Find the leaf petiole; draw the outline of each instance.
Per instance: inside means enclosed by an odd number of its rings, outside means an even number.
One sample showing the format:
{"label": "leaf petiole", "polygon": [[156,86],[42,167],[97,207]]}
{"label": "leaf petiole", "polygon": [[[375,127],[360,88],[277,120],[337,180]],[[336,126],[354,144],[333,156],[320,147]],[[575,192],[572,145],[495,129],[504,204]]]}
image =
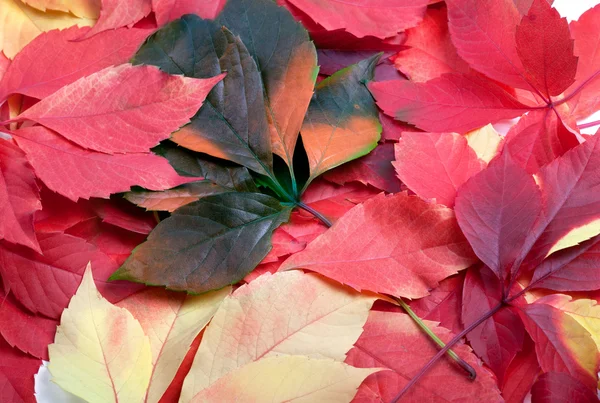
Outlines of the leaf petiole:
{"label": "leaf petiole", "polygon": [[331,227],[333,224],[327,218],[317,211],[311,207],[302,202],[297,202],[296,205],[297,206],[302,209],[310,213],[323,222],[323,224],[327,226],[327,227]]}
{"label": "leaf petiole", "polygon": [[[446,346],[444,342],[416,315],[409,305],[405,303],[402,299],[396,297],[392,297],[407,313],[424,332],[440,347],[443,348]],[[474,380],[476,377],[476,372],[473,367],[461,358],[451,349],[447,349],[446,353],[462,368],[469,374],[469,379]]]}

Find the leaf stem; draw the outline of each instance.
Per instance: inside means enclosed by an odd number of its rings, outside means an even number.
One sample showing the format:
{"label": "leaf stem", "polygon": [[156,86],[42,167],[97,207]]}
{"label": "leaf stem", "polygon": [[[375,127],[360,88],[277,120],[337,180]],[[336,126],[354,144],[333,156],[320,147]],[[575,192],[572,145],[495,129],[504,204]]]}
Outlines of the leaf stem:
{"label": "leaf stem", "polygon": [[578,126],[579,129],[583,129],[591,127],[598,126],[600,125],[600,120],[595,121],[591,122],[590,122],[579,125]]}
{"label": "leaf stem", "polygon": [[323,222],[323,224],[327,226],[327,227],[331,227],[333,224],[327,218],[317,211],[311,207],[300,201],[296,203],[298,207],[310,213]]}
{"label": "leaf stem", "polygon": [[409,382],[392,401],[391,403],[397,403],[418,380],[454,345],[462,339],[467,334],[491,317],[505,305],[500,303],[466,328],[452,339],[433,357],[429,361]]}
{"label": "leaf stem", "polygon": [[[402,299],[396,297],[392,297],[407,313],[417,324],[439,347],[444,348],[445,344],[414,312],[409,305],[405,303]],[[446,353],[462,368],[469,374],[469,378],[473,381],[476,377],[476,372],[473,367],[461,358],[453,351],[449,348]]]}

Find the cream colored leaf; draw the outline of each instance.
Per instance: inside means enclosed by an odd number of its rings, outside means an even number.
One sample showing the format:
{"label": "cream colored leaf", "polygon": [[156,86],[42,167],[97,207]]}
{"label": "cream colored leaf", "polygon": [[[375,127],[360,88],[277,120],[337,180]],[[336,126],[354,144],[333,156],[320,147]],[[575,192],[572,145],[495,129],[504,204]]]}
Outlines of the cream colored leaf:
{"label": "cream colored leaf", "polygon": [[0,49],[7,57],[12,59],[21,49],[41,33],[54,29],[63,29],[74,25],[83,26],[91,26],[96,22],[91,19],[79,18],[67,13],[56,11],[51,11],[43,12],[20,2],[19,0],[0,0]]}
{"label": "cream colored leaf", "polygon": [[556,294],[552,296],[551,295],[552,305],[561,310],[574,319],[584,328],[589,332],[600,352],[600,305],[597,305],[597,301],[588,299],[573,300],[570,296],[560,294]]}
{"label": "cream colored leaf", "polygon": [[99,294],[94,282],[90,265],[88,264],[80,286],[61,316],[61,322],[57,330],[54,343],[49,346],[50,363],[49,368],[55,382],[65,390],[91,402],[105,403],[110,402],[140,402],[144,397],[151,374],[152,356],[149,339],[144,333],[139,323],[127,310],[112,305]]}
{"label": "cream colored leaf", "polygon": [[491,124],[489,124],[481,128],[472,131],[465,134],[469,146],[474,150],[478,157],[480,159],[488,163],[497,155],[501,148],[502,137],[498,133]]}
{"label": "cream colored leaf", "polygon": [[119,302],[118,306],[127,309],[140,323],[145,333],[149,336],[152,353],[152,359],[153,369],[145,400],[147,402],[158,402],[170,384],[189,349],[190,345],[195,338],[211,319],[223,301],[231,293],[231,287],[227,287],[220,290],[195,296],[168,291],[163,288],[149,288]]}
{"label": "cream colored leaf", "polygon": [[289,271],[272,275],[268,273],[241,287],[221,305],[206,331],[189,373],[184,382],[180,401],[187,402],[200,391],[235,369],[262,358],[279,355],[301,355],[313,358],[327,358],[342,362],[347,352],[353,345],[360,335],[376,296],[358,293],[329,281],[315,274],[306,274],[301,271]]}
{"label": "cream colored leaf", "polygon": [[27,4],[32,7],[44,12],[48,10],[52,10],[66,12],[70,12],[76,16],[84,18],[97,19],[100,13],[100,0],[21,0],[22,2]]}
{"label": "cream colored leaf", "polygon": [[312,359],[305,356],[276,356],[262,359],[231,372],[208,388],[201,391],[193,397],[192,402],[215,403],[276,403],[281,402],[312,403],[316,402],[339,403],[350,402],[356,393],[357,389],[365,378],[369,375],[381,369],[375,368],[356,368],[343,363],[325,359]]}

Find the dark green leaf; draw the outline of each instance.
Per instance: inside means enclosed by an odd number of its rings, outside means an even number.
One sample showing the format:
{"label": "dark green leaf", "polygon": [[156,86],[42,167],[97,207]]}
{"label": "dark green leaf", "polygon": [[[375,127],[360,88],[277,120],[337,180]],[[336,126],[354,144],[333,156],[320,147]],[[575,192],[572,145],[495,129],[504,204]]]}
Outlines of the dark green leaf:
{"label": "dark green leaf", "polygon": [[270,240],[273,231],[282,223],[288,220],[290,209],[281,205],[277,199],[262,194],[230,192],[205,198],[176,210],[173,215],[160,223],[151,233],[147,241],[137,247],[122,267],[111,276],[112,280],[127,280],[145,283],[151,285],[162,285],[175,290],[183,290],[194,293],[200,293],[219,288],[238,282],[256,266],[267,254],[271,248]]}
{"label": "dark green leaf", "polygon": [[204,20],[194,15],[186,15],[180,19],[172,22],[151,36],[141,48],[133,59],[133,63],[154,65],[171,74],[183,74],[190,77],[204,78],[227,72],[227,76],[213,88],[204,105],[190,123],[173,135],[172,140],[184,147],[220,158],[231,160],[260,174],[267,175],[272,171],[272,155],[261,79],[254,61],[241,41],[233,36],[227,29],[221,27],[212,21]]}

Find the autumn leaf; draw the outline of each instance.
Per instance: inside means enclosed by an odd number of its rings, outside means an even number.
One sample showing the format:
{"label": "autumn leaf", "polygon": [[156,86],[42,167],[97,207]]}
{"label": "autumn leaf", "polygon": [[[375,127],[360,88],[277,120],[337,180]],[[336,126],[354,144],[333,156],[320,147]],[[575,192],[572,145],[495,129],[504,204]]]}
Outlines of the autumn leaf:
{"label": "autumn leaf", "polygon": [[150,342],[139,323],[127,310],[113,306],[101,296],[95,286],[90,265],[88,265],[82,278],[81,284],[61,316],[61,323],[58,327],[54,343],[49,346],[50,363],[49,368],[55,382],[65,390],[91,402],[139,401],[143,399],[151,375],[152,357]]}
{"label": "autumn leaf", "polygon": [[575,401],[584,403],[589,402],[597,402],[598,398],[597,395],[574,378],[564,373],[550,372],[541,375],[531,389],[533,399],[538,402],[548,402],[560,400],[567,401]]}
{"label": "autumn leaf", "polygon": [[270,238],[274,229],[288,219],[290,210],[274,198],[263,194],[231,192],[210,196],[176,210],[171,217],[161,222],[150,235],[147,241],[138,247],[120,269],[110,277],[114,280],[131,280],[148,284],[167,286],[170,289],[199,293],[221,288],[239,281],[261,261],[270,249]]}
{"label": "autumn leaf", "polygon": [[[458,227],[453,211],[440,205],[429,204],[414,196],[400,193],[391,196],[379,195],[354,208],[340,219],[331,229],[307,246],[305,250],[290,257],[279,270],[302,268],[317,272],[359,290],[367,290],[411,298],[423,297],[442,280],[475,262],[472,253]],[[363,276],[366,272],[378,275]],[[428,270],[421,270],[424,265]]]}
{"label": "autumn leaf", "polygon": [[8,402],[16,402],[35,403],[36,399],[33,395],[33,375],[36,373],[41,361],[25,354],[12,347],[0,337],[0,385],[3,385],[0,389],[0,400]]}
{"label": "autumn leaf", "polygon": [[132,0],[124,2],[116,0],[100,0],[101,5],[99,18],[90,31],[89,31],[80,39],[89,38],[96,34],[107,30],[114,29],[126,26],[130,27],[147,15],[151,12],[151,0]]}
{"label": "autumn leaf", "polygon": [[152,9],[155,14],[158,26],[162,26],[167,23],[181,17],[186,14],[194,14],[206,19],[214,19],[224,7],[226,0],[152,0]]}
{"label": "autumn leaf", "polygon": [[22,120],[33,120],[53,130],[82,147],[106,153],[146,152],[160,141],[169,137],[170,133],[186,123],[200,106],[210,90],[223,76],[218,76],[211,79],[201,80],[168,75],[151,66],[133,66],[125,64],[117,67],[110,67],[76,81],[61,88],[21,114],[17,119]]}
{"label": "autumn leaf", "polygon": [[[181,401],[192,401],[200,393],[213,393],[219,388],[233,387],[239,392],[239,384],[243,382],[250,368],[262,368],[266,371],[274,371],[278,366],[282,372],[291,365],[284,360],[281,364],[258,364],[266,360],[286,356],[300,367],[321,371],[328,367],[343,380],[343,366],[335,365],[341,363],[361,332],[375,296],[363,295],[330,283],[315,275],[293,271],[274,275],[266,274],[249,284],[241,287],[220,307],[205,334],[189,374],[183,386]],[[299,377],[306,377],[303,370],[298,373]],[[314,366],[310,364],[309,358],[315,360]]]}

